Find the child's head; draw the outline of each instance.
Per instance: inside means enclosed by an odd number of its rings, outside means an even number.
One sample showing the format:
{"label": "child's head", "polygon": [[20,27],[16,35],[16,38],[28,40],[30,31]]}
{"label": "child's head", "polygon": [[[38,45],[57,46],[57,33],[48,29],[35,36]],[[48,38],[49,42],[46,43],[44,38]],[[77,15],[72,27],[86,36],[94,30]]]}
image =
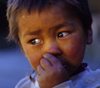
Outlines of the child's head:
{"label": "child's head", "polygon": [[89,44],[92,42],[92,32],[91,28],[92,20],[89,10],[87,0],[9,0],[8,3],[7,17],[9,22],[10,32],[8,38],[13,40],[19,43],[22,48],[25,55],[28,59],[33,68],[37,71],[37,67],[40,63],[40,61],[43,57],[43,54],[47,52],[53,55],[60,60],[63,65],[67,64],[68,65],[67,69],[70,76],[77,68],[78,68],[82,61],[84,56],[85,49],[86,43]]}

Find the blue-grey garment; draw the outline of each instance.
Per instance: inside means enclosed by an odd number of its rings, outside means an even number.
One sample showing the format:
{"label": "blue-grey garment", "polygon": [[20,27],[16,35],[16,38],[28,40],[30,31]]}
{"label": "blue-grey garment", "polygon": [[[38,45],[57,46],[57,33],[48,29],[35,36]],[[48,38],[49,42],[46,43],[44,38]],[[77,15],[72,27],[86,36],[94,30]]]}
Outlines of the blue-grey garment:
{"label": "blue-grey garment", "polygon": [[[100,88],[100,69],[99,69],[95,71],[90,70],[88,66],[86,69],[86,70],[70,78],[70,80],[55,86],[52,88]],[[20,81],[19,82],[16,86],[15,88],[40,88],[36,79],[35,78],[35,82],[34,83],[30,81],[29,77],[26,77],[24,78]],[[36,77],[34,76],[36,73],[33,74],[34,78]]]}

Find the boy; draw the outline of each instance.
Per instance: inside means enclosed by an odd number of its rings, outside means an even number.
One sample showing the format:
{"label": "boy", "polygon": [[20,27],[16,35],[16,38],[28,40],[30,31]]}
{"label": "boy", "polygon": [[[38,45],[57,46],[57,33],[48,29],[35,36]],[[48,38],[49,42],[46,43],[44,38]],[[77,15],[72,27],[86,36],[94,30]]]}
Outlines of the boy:
{"label": "boy", "polygon": [[84,57],[84,55],[86,44],[91,44],[92,42],[92,31],[91,27],[92,21],[91,15],[89,11],[87,0],[8,0],[8,2],[7,17],[9,22],[10,32],[8,36],[8,39],[16,41],[19,44],[25,55],[28,59],[32,67],[35,71],[30,77],[26,77],[19,82],[16,87],[17,88],[99,88],[100,86],[100,70],[92,71],[91,71],[87,65],[88,64],[82,64],[82,61]]}

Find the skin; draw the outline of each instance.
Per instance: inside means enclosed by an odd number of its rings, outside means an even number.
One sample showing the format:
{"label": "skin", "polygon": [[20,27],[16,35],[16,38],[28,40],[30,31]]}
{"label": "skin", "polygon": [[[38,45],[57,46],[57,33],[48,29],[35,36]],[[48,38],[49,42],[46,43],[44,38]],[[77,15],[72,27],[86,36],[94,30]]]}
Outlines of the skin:
{"label": "skin", "polygon": [[[43,10],[40,14],[37,12],[32,12],[29,14],[25,11],[22,12],[19,17],[19,23],[18,21],[19,29],[18,34],[22,48],[26,57],[27,57],[33,69],[37,71],[37,73],[36,77],[40,87],[43,88],[51,88],[63,82],[68,81],[71,74],[75,72],[80,65],[83,59],[86,45],[88,43],[89,45],[92,41],[92,32],[91,28],[89,29],[88,30],[88,34],[89,33],[87,37],[86,36],[83,30],[84,30],[80,21],[76,18],[72,16],[71,15],[69,12],[65,13],[59,8],[57,6],[53,6],[47,10]],[[66,18],[65,16],[66,14]]]}

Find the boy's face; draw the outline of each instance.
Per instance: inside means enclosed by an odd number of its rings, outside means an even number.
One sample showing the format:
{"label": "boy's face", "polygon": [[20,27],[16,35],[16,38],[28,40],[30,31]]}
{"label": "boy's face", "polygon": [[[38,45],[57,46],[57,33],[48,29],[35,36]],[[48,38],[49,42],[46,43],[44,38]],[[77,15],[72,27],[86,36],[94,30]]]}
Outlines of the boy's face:
{"label": "boy's face", "polygon": [[81,63],[83,59],[85,50],[86,42],[86,37],[82,26],[79,20],[75,18],[72,17],[69,13],[69,12],[65,14],[59,8],[52,6],[49,10],[45,10],[40,13],[40,14],[37,12],[31,12],[29,15],[27,12],[23,11],[21,15],[20,15],[18,20],[19,20],[18,24],[19,26],[19,30],[18,34],[22,47],[23,50],[25,55],[28,59],[32,67],[37,71],[37,66],[40,65],[40,60],[45,57],[43,57],[43,54],[47,52],[55,56],[62,64],[62,65],[66,66],[66,70],[68,71],[69,75],[70,75],[78,68]]}

